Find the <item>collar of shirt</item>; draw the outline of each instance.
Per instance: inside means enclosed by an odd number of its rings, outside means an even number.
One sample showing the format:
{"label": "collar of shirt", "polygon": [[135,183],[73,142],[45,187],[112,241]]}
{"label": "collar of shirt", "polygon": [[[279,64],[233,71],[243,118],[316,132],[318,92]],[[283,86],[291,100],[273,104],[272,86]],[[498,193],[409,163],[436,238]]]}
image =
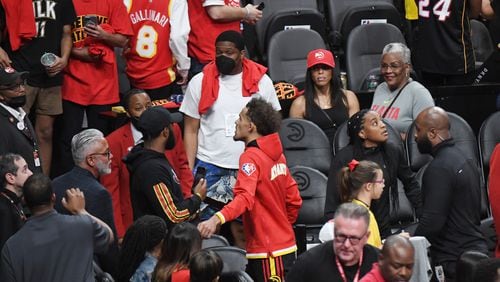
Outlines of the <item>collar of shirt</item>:
{"label": "collar of shirt", "polygon": [[14,117],[20,122],[23,122],[26,115],[26,113],[21,107],[17,110],[9,106],[4,104],[5,103],[0,103],[0,107],[1,106],[4,108]]}
{"label": "collar of shirt", "polygon": [[143,139],[143,134],[136,128],[134,126],[131,122],[130,124],[131,130],[134,142],[134,146],[143,142],[142,137]]}

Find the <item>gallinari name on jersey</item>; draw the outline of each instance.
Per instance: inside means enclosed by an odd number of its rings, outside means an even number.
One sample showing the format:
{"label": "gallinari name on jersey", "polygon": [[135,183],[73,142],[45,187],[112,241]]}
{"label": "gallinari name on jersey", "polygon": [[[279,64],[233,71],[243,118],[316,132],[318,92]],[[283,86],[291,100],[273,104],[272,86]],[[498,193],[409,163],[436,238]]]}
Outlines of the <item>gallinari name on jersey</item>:
{"label": "gallinari name on jersey", "polygon": [[131,20],[132,24],[137,24],[138,22],[145,21],[151,21],[155,22],[163,27],[165,27],[169,20],[167,16],[157,11],[149,9],[145,9],[143,10],[139,10],[134,12],[129,15]]}

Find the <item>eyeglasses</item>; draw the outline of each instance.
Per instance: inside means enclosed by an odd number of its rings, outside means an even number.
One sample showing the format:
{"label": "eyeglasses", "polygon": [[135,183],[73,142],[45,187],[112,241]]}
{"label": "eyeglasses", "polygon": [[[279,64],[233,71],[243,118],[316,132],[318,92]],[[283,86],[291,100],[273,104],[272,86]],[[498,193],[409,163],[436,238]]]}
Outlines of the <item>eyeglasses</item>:
{"label": "eyeglasses", "polygon": [[348,238],[351,244],[351,245],[355,245],[359,244],[362,239],[364,238],[367,233],[367,232],[360,237],[352,236],[348,236],[341,234],[335,234],[334,240],[335,242],[343,245]]}
{"label": "eyeglasses", "polygon": [[93,156],[98,155],[105,156],[109,159],[110,159],[111,153],[111,152],[109,149],[104,152],[102,153],[93,153],[88,156]]}
{"label": "eyeglasses", "polygon": [[1,87],[0,90],[8,90],[17,91],[21,91],[22,87],[24,87],[24,86],[26,82],[24,79],[23,81],[9,85],[4,86],[6,87]]}
{"label": "eyeglasses", "polygon": [[389,64],[383,64],[380,66],[382,70],[384,70],[390,68],[392,70],[399,69],[403,67],[404,63],[393,63]]}
{"label": "eyeglasses", "polygon": [[379,180],[375,180],[371,181],[371,183],[375,183],[384,184],[385,183],[385,179],[383,178]]}

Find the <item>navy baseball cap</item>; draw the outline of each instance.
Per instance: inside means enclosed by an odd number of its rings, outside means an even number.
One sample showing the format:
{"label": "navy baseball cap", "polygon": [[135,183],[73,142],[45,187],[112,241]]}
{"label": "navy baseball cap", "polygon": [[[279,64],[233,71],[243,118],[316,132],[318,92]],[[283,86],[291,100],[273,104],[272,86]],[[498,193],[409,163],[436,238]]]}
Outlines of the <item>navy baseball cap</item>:
{"label": "navy baseball cap", "polygon": [[139,130],[145,135],[150,136],[154,136],[158,135],[161,131],[170,126],[171,123],[178,122],[182,121],[182,114],[178,113],[171,114],[168,110],[160,106],[158,106],[149,108],[141,114],[138,124]]}

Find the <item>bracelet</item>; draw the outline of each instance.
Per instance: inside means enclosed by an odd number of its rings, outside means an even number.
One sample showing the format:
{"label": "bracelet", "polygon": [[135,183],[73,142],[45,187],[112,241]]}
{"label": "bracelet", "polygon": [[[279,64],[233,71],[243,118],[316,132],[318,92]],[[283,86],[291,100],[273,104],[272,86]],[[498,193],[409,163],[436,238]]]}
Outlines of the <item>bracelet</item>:
{"label": "bracelet", "polygon": [[248,7],[246,6],[245,5],[246,14],[244,18],[244,19],[248,19],[249,17],[250,11]]}
{"label": "bracelet", "polygon": [[201,199],[202,199],[202,197],[200,193],[196,192],[197,193],[193,193]]}

